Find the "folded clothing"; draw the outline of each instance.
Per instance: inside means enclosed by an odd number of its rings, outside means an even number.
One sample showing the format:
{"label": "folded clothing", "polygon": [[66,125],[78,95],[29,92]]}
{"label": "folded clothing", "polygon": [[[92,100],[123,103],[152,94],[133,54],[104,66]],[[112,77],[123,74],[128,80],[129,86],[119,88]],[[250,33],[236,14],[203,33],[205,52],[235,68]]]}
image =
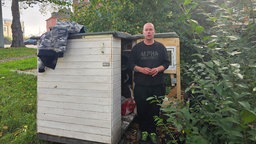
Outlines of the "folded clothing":
{"label": "folded clothing", "polygon": [[38,56],[43,64],[44,64],[44,66],[54,69],[55,69],[57,63],[58,57],[58,53],[56,51],[47,49],[39,49]]}

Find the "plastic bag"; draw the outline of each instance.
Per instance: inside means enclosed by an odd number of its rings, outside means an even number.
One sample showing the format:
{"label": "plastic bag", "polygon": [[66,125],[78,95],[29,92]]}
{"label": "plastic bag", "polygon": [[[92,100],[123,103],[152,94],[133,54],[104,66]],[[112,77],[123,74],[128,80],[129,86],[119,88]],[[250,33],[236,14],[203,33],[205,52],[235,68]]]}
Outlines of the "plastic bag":
{"label": "plastic bag", "polygon": [[124,116],[130,114],[130,113],[134,112],[134,110],[136,106],[135,102],[133,98],[127,98],[124,100],[123,101],[121,105],[121,115]]}

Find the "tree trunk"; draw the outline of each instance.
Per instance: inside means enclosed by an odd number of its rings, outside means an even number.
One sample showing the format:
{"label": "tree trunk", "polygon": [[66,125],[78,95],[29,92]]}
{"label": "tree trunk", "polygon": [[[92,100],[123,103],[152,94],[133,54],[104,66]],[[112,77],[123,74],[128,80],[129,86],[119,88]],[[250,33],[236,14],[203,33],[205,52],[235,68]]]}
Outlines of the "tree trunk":
{"label": "tree trunk", "polygon": [[19,4],[19,0],[12,0],[12,4],[11,9],[13,18],[11,27],[12,29],[12,38],[13,38],[12,42],[11,47],[23,47],[25,46],[23,42],[23,35],[20,19]]}
{"label": "tree trunk", "polygon": [[2,11],[2,0],[0,0],[0,48],[4,48],[4,41],[3,28],[3,24]]}

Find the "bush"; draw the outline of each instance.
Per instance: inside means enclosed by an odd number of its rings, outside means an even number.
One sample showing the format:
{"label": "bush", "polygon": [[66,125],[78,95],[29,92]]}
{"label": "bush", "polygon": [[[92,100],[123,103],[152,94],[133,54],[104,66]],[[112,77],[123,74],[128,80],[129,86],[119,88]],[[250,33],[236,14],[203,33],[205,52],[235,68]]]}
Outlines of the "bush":
{"label": "bush", "polygon": [[[189,12],[201,11],[201,17],[191,17],[190,13],[184,13],[185,16],[179,16],[187,19],[183,23],[187,28],[187,33],[182,36],[181,41],[188,42],[182,45],[188,46],[189,52],[189,59],[183,59],[182,68],[182,73],[183,81],[186,76],[187,87],[185,91],[188,95],[188,101],[178,102],[174,100],[169,106],[162,108],[163,116],[155,119],[165,133],[166,143],[178,143],[185,142],[189,144],[224,143],[234,143],[247,144],[256,143],[256,111],[255,107],[256,83],[256,67],[255,62],[256,46],[254,41],[252,41],[252,37],[255,36],[255,32],[250,31],[256,27],[249,26],[247,31],[239,31],[234,27],[233,23],[236,18],[235,11],[229,11],[230,7],[213,3],[210,5],[204,5],[211,2],[203,2],[199,1],[188,1],[184,7],[184,11]],[[204,26],[205,23],[199,23],[199,21],[203,22],[203,18],[206,18],[205,21],[211,21],[211,25]],[[208,16],[209,9],[213,15]],[[189,85],[189,83],[195,83],[195,85]],[[186,55],[181,56],[186,58]]]}

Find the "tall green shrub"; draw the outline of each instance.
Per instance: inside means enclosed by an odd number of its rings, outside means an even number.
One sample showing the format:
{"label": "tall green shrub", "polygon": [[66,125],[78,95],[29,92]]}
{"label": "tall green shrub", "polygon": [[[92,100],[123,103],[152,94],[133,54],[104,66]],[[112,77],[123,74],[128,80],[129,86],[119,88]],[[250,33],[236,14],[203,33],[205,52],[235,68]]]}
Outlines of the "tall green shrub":
{"label": "tall green shrub", "polygon": [[[238,20],[245,15],[237,15],[241,13],[240,5],[230,2],[225,2],[219,3],[212,1],[195,1],[185,0],[181,7],[184,12],[182,18],[186,19],[183,25],[187,28],[187,32],[192,33],[183,33],[182,41],[190,39],[188,46],[194,50],[194,54],[189,56],[190,60],[184,61],[182,69],[183,75],[195,84],[185,90],[189,93],[189,101],[184,102],[175,102],[162,109],[165,118],[156,118],[159,125],[164,128],[168,143],[177,143],[180,141],[185,141],[190,144],[220,143],[242,143],[247,144],[256,142],[256,120],[255,97],[256,82],[255,72],[256,68],[254,54],[255,56],[255,44],[244,38],[247,32],[243,30]],[[175,130],[169,128],[174,126]]]}

